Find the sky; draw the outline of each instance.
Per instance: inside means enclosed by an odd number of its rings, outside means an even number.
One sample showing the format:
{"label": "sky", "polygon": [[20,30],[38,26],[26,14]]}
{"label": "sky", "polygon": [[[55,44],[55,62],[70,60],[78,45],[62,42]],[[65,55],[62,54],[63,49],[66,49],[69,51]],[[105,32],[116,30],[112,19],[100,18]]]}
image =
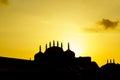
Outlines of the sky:
{"label": "sky", "polygon": [[115,63],[120,63],[120,26],[119,22],[120,18],[120,1],[118,0],[0,0],[0,56],[16,58],[25,59],[34,59],[34,55],[39,51],[39,47],[41,44],[43,53],[45,50],[45,44],[47,44],[51,41],[55,40],[63,43],[63,47],[64,51],[67,50],[67,44],[69,41],[70,45],[70,49],[75,52],[75,56],[77,57],[82,56],[91,56],[93,62],[94,60],[100,66],[106,64],[107,60],[114,59],[115,59]]}

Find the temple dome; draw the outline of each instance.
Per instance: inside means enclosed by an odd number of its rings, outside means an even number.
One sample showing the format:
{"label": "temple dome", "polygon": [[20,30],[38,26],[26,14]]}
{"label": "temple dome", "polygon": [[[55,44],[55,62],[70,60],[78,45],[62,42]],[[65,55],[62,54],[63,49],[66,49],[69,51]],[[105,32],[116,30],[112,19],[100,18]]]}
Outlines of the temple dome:
{"label": "temple dome", "polygon": [[70,49],[69,42],[68,44],[68,48],[65,52],[65,55],[66,53],[68,57],[75,57],[75,53],[72,51]]}
{"label": "temple dome", "polygon": [[70,57],[75,57],[75,53],[73,51],[69,50],[65,51],[65,53]]}
{"label": "temple dome", "polygon": [[51,47],[47,49],[46,48],[45,55],[50,56],[57,56],[55,57],[61,56],[65,53],[64,52],[62,48],[56,46],[52,46],[54,47]]}
{"label": "temple dome", "polygon": [[55,57],[53,58],[57,57],[56,58],[64,55],[64,52],[62,47],[63,47],[62,43],[61,42],[61,47],[59,47],[59,42],[57,40],[57,46],[55,46],[55,41],[53,39],[53,46],[51,48],[51,42],[49,42],[49,48],[47,48],[47,43],[46,45],[45,56],[50,57]]}
{"label": "temple dome", "polygon": [[39,52],[35,54],[34,59],[36,61],[38,61],[43,58],[44,55],[41,50],[41,45],[39,51]]}

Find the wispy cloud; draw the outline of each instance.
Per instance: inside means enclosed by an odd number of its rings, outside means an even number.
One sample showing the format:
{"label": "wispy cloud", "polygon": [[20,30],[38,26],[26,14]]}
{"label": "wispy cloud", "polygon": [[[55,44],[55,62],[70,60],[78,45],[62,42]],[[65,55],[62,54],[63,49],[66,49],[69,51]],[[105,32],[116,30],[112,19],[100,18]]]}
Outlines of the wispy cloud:
{"label": "wispy cloud", "polygon": [[9,5],[9,0],[0,0],[0,4],[7,5]]}
{"label": "wispy cloud", "polygon": [[91,32],[96,32],[94,33],[101,31],[100,29],[94,28],[85,28],[84,31]]}

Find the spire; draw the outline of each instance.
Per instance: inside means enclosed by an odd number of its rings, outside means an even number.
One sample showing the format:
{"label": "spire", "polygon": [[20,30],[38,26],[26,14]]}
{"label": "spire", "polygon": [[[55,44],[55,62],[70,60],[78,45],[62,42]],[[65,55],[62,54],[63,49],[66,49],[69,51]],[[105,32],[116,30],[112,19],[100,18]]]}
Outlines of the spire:
{"label": "spire", "polygon": [[61,48],[63,48],[63,45],[61,41]]}
{"label": "spire", "polygon": [[110,63],[112,63],[111,59],[110,58]]}
{"label": "spire", "polygon": [[107,58],[107,60],[107,65],[109,62]]}
{"label": "spire", "polygon": [[53,46],[55,46],[55,41],[53,39]]}
{"label": "spire", "polygon": [[41,44],[39,47],[39,52],[41,52]]}
{"label": "spire", "polygon": [[115,60],[113,58],[113,63],[115,63]]}
{"label": "spire", "polygon": [[47,43],[46,45],[46,51],[47,49]]}
{"label": "spire", "polygon": [[70,46],[68,41],[68,50],[70,50]]}
{"label": "spire", "polygon": [[59,42],[57,40],[57,47],[59,47]]}
{"label": "spire", "polygon": [[51,42],[49,42],[49,47],[51,47]]}

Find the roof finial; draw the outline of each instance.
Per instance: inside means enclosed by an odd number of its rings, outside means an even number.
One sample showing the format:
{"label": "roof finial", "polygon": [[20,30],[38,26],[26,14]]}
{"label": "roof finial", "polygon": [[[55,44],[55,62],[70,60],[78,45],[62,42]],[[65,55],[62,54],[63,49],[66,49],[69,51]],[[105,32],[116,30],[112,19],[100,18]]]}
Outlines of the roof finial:
{"label": "roof finial", "polygon": [[57,47],[59,47],[59,42],[57,40]]}
{"label": "roof finial", "polygon": [[70,45],[68,41],[68,50],[70,50]]}
{"label": "roof finial", "polygon": [[39,47],[39,52],[41,52],[41,44]]}
{"label": "roof finial", "polygon": [[55,46],[55,41],[53,39],[53,46]]}
{"label": "roof finial", "polygon": [[111,59],[110,58],[110,63],[112,63]]}
{"label": "roof finial", "polygon": [[47,43],[46,45],[46,51],[47,49]]}
{"label": "roof finial", "polygon": [[63,48],[63,45],[61,41],[61,48]]}
{"label": "roof finial", "polygon": [[51,42],[49,42],[49,47],[51,47]]}
{"label": "roof finial", "polygon": [[107,60],[107,65],[109,62],[107,58]]}
{"label": "roof finial", "polygon": [[115,60],[113,58],[113,63],[115,63]]}

